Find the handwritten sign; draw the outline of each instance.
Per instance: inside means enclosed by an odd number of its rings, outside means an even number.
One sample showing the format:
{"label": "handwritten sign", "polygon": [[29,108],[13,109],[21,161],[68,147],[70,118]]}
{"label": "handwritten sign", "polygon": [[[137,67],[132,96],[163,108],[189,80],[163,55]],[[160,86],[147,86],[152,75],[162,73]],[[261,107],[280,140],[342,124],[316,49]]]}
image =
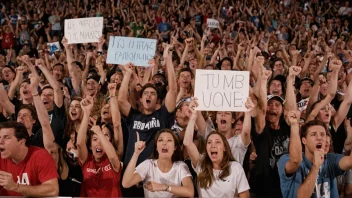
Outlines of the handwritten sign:
{"label": "handwritten sign", "polygon": [[245,107],[245,103],[249,95],[249,71],[227,71],[205,70],[196,70],[195,93],[195,97],[197,97],[199,105],[197,109],[199,110],[212,111],[226,111],[243,112],[248,110]]}
{"label": "handwritten sign", "polygon": [[54,42],[50,43],[47,43],[47,47],[49,51],[50,54],[55,53],[53,52],[61,51],[60,45],[59,42]]}
{"label": "handwritten sign", "polygon": [[215,19],[209,19],[208,17],[207,22],[207,26],[210,28],[218,28],[219,26],[219,21]]}
{"label": "handwritten sign", "polygon": [[103,17],[90,17],[92,18],[87,18],[73,19],[65,20],[65,36],[70,44],[79,43],[83,43],[98,42],[100,37],[102,36],[103,24]]}
{"label": "handwritten sign", "polygon": [[153,39],[136,38],[128,37],[121,37],[115,36],[117,37],[110,37],[108,52],[107,57],[107,64],[125,64],[129,62],[133,63],[137,66],[149,66],[148,61],[154,57],[156,49],[156,45],[157,41]]}

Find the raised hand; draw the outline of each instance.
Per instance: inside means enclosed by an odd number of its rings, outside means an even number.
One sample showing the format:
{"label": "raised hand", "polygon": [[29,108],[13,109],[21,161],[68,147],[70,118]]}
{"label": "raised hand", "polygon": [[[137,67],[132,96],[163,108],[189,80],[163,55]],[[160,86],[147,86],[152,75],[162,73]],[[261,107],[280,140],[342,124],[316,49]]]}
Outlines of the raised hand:
{"label": "raised hand", "polygon": [[155,59],[153,58],[152,60],[151,58],[148,62],[148,64],[150,68],[154,68],[156,65]]}
{"label": "raised hand", "polygon": [[137,140],[135,144],[135,150],[134,152],[138,155],[145,149],[146,145],[147,144],[143,141],[140,141],[139,133],[137,132],[136,131],[137,139]]}
{"label": "raised hand", "polygon": [[289,118],[287,119],[289,123],[287,124],[292,125],[299,125],[300,117],[300,112],[298,111],[289,111],[287,117]]}
{"label": "raised hand", "polygon": [[28,72],[27,67],[23,66],[20,66],[16,68],[16,75],[23,75],[23,73],[27,72],[27,70]]}
{"label": "raised hand", "polygon": [[114,83],[110,83],[108,84],[109,96],[112,97],[116,96],[116,85],[118,84]]}
{"label": "raised hand", "polygon": [[93,132],[98,135],[98,134],[102,133],[102,130],[100,126],[96,125],[94,126],[90,129],[92,132]]}
{"label": "raised hand", "polygon": [[122,65],[121,70],[124,72],[129,72],[133,73],[133,65],[134,67],[133,63],[130,62],[124,65]]}
{"label": "raised hand", "polygon": [[337,59],[333,60],[332,60],[329,65],[329,69],[332,70],[339,71],[342,65],[342,62],[339,60],[335,60]]}
{"label": "raised hand", "polygon": [[85,99],[84,99],[80,102],[82,110],[85,112],[83,113],[88,113],[88,115],[91,111],[94,103],[94,101],[92,97],[87,95]]}
{"label": "raised hand", "polygon": [[255,107],[255,105],[249,96],[246,101],[245,106],[248,110],[248,112],[251,112]]}
{"label": "raised hand", "polygon": [[37,74],[33,73],[32,72],[29,76],[31,84],[30,85],[32,92],[33,93],[35,93],[37,90],[40,82],[40,78]]}
{"label": "raised hand", "polygon": [[41,68],[45,67],[45,63],[43,59],[36,59],[35,64],[37,66],[41,69]]}
{"label": "raised hand", "polygon": [[298,76],[300,73],[302,69],[301,67],[297,66],[291,66],[289,69],[289,76],[292,76],[290,77],[294,76]]}
{"label": "raised hand", "polygon": [[262,56],[257,56],[255,59],[257,63],[261,66],[265,65],[264,64],[265,58]]}
{"label": "raised hand", "polygon": [[320,168],[320,167],[323,163],[324,162],[324,158],[325,152],[323,147],[314,151],[313,166],[317,167],[315,168]]}
{"label": "raised hand", "polygon": [[271,76],[272,75],[272,71],[270,70],[266,70],[262,72],[262,77],[264,80],[268,80]]}
{"label": "raised hand", "polygon": [[68,42],[67,38],[63,37],[62,41],[61,42],[63,46],[67,49],[69,46],[70,48],[70,44],[68,44]]}

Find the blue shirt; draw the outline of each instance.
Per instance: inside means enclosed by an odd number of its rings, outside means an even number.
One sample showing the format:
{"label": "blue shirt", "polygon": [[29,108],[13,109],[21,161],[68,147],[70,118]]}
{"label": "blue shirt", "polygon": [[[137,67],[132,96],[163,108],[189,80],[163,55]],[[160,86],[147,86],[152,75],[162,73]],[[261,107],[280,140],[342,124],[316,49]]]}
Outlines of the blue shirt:
{"label": "blue shirt", "polygon": [[[316,186],[311,197],[315,198],[322,197],[326,198],[328,197],[335,198],[339,197],[337,184],[336,177],[345,173],[339,167],[339,162],[344,155],[339,154],[327,154],[326,158],[324,162],[319,171]],[[307,176],[312,167],[312,163],[305,157],[304,153],[302,153],[303,159],[299,167],[295,173],[289,176],[286,175],[285,170],[285,166],[289,159],[289,154],[283,155],[278,162],[278,169],[280,178],[280,182],[281,190],[283,197],[288,198],[296,198],[299,187]]]}

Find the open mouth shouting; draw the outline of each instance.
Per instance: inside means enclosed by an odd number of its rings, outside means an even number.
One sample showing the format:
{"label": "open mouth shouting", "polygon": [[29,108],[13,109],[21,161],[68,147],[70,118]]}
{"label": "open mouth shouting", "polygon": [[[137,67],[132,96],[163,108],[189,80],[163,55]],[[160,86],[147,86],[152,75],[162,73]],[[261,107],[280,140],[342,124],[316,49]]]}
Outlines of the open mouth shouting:
{"label": "open mouth shouting", "polygon": [[322,149],[322,143],[318,143],[317,145],[316,143],[316,149]]}
{"label": "open mouth shouting", "polygon": [[210,157],[212,158],[216,158],[218,156],[218,152],[216,151],[211,151],[210,154],[211,154]]}

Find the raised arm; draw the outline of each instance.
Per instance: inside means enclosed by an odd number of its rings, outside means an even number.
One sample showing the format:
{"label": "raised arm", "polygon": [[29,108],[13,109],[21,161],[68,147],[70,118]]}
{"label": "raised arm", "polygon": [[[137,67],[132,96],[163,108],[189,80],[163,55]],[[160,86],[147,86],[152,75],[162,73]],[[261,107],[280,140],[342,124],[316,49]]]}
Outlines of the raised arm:
{"label": "raised arm", "polygon": [[300,112],[298,111],[289,111],[287,116],[290,127],[290,136],[289,153],[290,157],[288,161],[285,166],[285,173],[289,175],[295,173],[302,161],[302,149],[300,137],[300,128],[299,124],[300,116]]}
{"label": "raised arm", "polygon": [[39,75],[35,73],[31,73],[30,75],[30,79],[31,83],[30,85],[34,103],[40,124],[42,127],[43,137],[43,141],[45,149],[50,153],[52,153],[55,149],[56,148],[55,143],[54,144],[55,138],[53,132],[50,125],[50,121],[48,113],[41,98],[40,97],[38,92],[38,88],[40,81]]}
{"label": "raised arm", "polygon": [[287,78],[287,82],[286,87],[287,87],[286,91],[286,95],[285,97],[286,101],[284,105],[286,111],[293,111],[297,110],[297,103],[295,93],[294,82],[295,84],[295,77],[298,76],[301,71],[301,68],[297,66],[291,66],[289,69],[289,74]]}
{"label": "raised arm", "polygon": [[351,106],[352,102],[352,81],[350,81],[346,92],[344,96],[344,98],[338,110],[335,114],[332,119],[332,125],[336,131],[346,117]]}
{"label": "raised arm", "polygon": [[65,38],[63,38],[62,41],[63,46],[65,47],[67,62],[68,67],[69,75],[72,81],[72,84],[73,88],[77,94],[79,92],[80,86],[81,81],[80,80],[79,73],[76,68],[72,66],[73,58],[72,50],[71,45],[67,43],[67,39]]}
{"label": "raised arm", "polygon": [[117,155],[116,151],[114,147],[111,143],[106,137],[106,134],[103,133],[102,128],[99,127],[101,126],[93,126],[91,129],[91,131],[95,133],[97,135],[99,140],[105,151],[110,163],[111,164],[114,171],[116,172],[120,172],[121,167],[121,163]]}
{"label": "raised arm", "polygon": [[[196,106],[190,106],[190,108],[192,112],[192,114],[188,123],[183,141],[183,145],[186,147],[187,151],[188,154],[191,160],[193,168],[194,167],[196,167],[198,163],[200,156],[199,152],[196,146],[193,141],[194,132],[194,128],[197,117],[197,111],[195,110]],[[196,100],[195,98],[194,100]]]}
{"label": "raised arm", "polygon": [[19,66],[16,70],[16,76],[14,80],[11,84],[7,94],[9,99],[12,100],[13,100],[17,89],[19,85],[23,80],[23,73],[26,72],[27,69],[23,66]]}
{"label": "raised arm", "polygon": [[15,113],[15,106],[11,102],[7,96],[6,89],[5,91],[4,87],[2,83],[0,83],[0,96],[3,96],[1,97],[0,98],[0,103],[3,108],[6,111],[7,115],[11,115]]}
{"label": "raised arm", "polygon": [[338,73],[342,65],[342,62],[338,60],[332,60],[330,63],[329,68],[333,70],[329,82],[328,92],[327,96],[314,107],[310,113],[306,120],[306,123],[310,121],[315,119],[321,109],[331,102],[335,96],[337,88]]}
{"label": "raised arm", "polygon": [[122,158],[124,146],[123,140],[123,136],[121,124],[121,117],[119,108],[117,100],[116,89],[116,83],[113,83],[108,85],[108,88],[110,96],[110,107],[112,116],[112,120],[114,128],[114,135],[115,141],[117,144],[117,152],[120,159]]}
{"label": "raised arm", "polygon": [[243,128],[241,134],[241,138],[244,145],[247,146],[250,144],[251,140],[250,131],[251,133],[251,114],[254,109],[255,109],[255,105],[252,101],[250,97],[248,97],[246,102],[245,105],[248,110],[249,111],[245,112],[243,124]]}
{"label": "raised arm", "polygon": [[261,75],[261,77],[258,81],[257,83],[261,83],[259,85],[259,96],[257,96],[258,100],[257,112],[257,116],[255,118],[255,123],[256,131],[259,135],[260,134],[263,132],[266,122],[265,124],[265,119],[267,107],[267,82],[272,73],[270,70],[264,70]]}
{"label": "raised arm", "polygon": [[56,106],[60,108],[62,107],[63,103],[63,94],[61,90],[61,88],[58,82],[58,81],[55,80],[53,75],[52,74],[47,68],[45,65],[44,61],[41,59],[37,59],[36,62],[36,64],[38,67],[43,73],[45,77],[48,81],[51,87],[53,88],[54,92],[54,101]]}
{"label": "raised arm", "polygon": [[175,72],[173,67],[172,58],[172,53],[173,52],[169,51],[169,46],[167,46],[165,51],[164,54],[164,59],[166,60],[166,64],[168,83],[168,91],[166,95],[165,101],[165,105],[168,111],[168,112],[172,112],[175,110],[176,106],[177,88]]}
{"label": "raised arm", "polygon": [[314,156],[313,163],[312,167],[307,176],[304,180],[302,184],[299,186],[297,194],[297,197],[304,198],[310,198],[312,195],[314,191],[316,182],[318,175],[320,167],[324,161],[324,151],[325,150],[322,149],[314,151]]}
{"label": "raised arm", "polygon": [[124,70],[124,75],[119,92],[118,97],[118,103],[121,111],[123,115],[128,116],[131,108],[131,105],[128,100],[129,90],[129,84],[132,74],[133,70],[132,69],[132,63],[129,63],[125,65],[121,68]]}
{"label": "raised arm", "polygon": [[142,177],[137,173],[134,173],[135,171],[137,161],[140,154],[144,149],[146,147],[146,143],[144,141],[140,141],[139,134],[137,131],[137,140],[135,144],[135,149],[131,159],[126,169],[122,179],[122,186],[125,188],[129,188],[137,184],[142,181]]}
{"label": "raised arm", "polygon": [[77,141],[76,145],[77,145],[78,154],[78,158],[81,164],[84,164],[88,156],[88,151],[86,143],[87,141],[87,136],[88,126],[90,118],[91,111],[93,106],[93,98],[89,96],[81,101],[81,107],[83,111],[83,116],[78,132]]}

